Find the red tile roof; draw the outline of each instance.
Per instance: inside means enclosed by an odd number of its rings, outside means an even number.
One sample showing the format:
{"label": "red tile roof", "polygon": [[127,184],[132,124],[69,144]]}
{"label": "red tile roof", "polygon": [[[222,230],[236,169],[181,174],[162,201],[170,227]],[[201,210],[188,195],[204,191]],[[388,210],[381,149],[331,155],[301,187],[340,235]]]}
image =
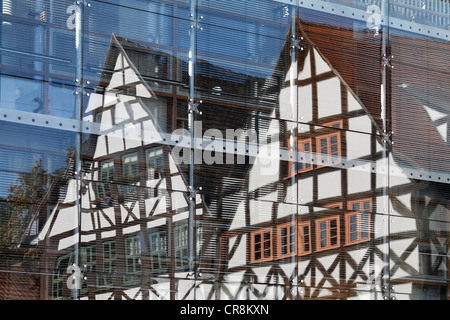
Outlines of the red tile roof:
{"label": "red tile roof", "polygon": [[19,266],[14,266],[6,270],[3,267],[0,271],[0,300],[36,300],[40,299],[40,277],[38,274],[27,271],[23,268]]}

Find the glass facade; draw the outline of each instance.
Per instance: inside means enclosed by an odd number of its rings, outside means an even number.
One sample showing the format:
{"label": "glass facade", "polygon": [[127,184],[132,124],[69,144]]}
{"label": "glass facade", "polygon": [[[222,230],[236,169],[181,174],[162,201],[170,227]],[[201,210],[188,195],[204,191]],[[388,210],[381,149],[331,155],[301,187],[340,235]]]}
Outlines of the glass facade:
{"label": "glass facade", "polygon": [[450,109],[450,3],[446,0],[244,0],[1,0],[0,39],[0,299],[70,300],[74,299],[221,300],[395,300],[447,300],[450,296],[449,246],[450,218],[450,146],[448,120]]}

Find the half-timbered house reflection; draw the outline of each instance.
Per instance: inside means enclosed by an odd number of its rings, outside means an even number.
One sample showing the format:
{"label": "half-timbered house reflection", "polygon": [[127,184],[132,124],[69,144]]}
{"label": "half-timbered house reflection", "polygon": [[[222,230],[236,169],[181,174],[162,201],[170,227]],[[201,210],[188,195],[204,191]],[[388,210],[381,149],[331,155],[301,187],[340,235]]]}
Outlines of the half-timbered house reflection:
{"label": "half-timbered house reflection", "polygon": [[[113,3],[104,0],[83,8],[83,27],[54,21],[52,36],[74,31],[77,48],[65,59],[51,55],[53,78],[36,69],[47,95],[53,85],[64,87],[70,109],[37,99],[35,112],[23,111],[20,98],[12,109],[2,107],[2,125],[22,125],[49,131],[35,141],[43,144],[48,137],[64,131],[52,152],[63,158],[60,150],[67,150],[66,166],[53,172],[37,172],[48,179],[40,199],[25,199],[34,205],[29,219],[14,231],[22,233],[15,244],[1,250],[11,256],[22,250],[31,262],[13,264],[9,273],[29,272],[42,299],[255,300],[372,299],[448,299],[448,196],[450,179],[448,161],[448,97],[447,72],[435,63],[448,46],[442,41],[405,36],[409,30],[387,34],[385,29],[372,28],[357,15],[376,14],[376,5],[301,1],[295,5],[282,1],[246,1],[229,7],[219,1],[136,1]],[[24,72],[12,82],[2,75],[2,87],[9,89],[26,79],[25,66],[6,65],[16,61],[4,47],[9,56],[1,61],[4,68]],[[25,54],[34,69],[44,66],[42,53]],[[406,48],[417,47],[427,52],[420,66],[417,51]],[[1,215],[7,212],[9,199],[2,199]],[[48,17],[43,11],[38,24],[44,26]],[[105,17],[117,19],[118,27],[112,27]],[[81,11],[69,3],[75,19]],[[6,132],[4,141],[20,131]],[[13,91],[3,95],[9,104]],[[2,10],[6,22],[10,6]],[[56,157],[48,157],[48,169]],[[38,148],[31,144],[23,150]]]}

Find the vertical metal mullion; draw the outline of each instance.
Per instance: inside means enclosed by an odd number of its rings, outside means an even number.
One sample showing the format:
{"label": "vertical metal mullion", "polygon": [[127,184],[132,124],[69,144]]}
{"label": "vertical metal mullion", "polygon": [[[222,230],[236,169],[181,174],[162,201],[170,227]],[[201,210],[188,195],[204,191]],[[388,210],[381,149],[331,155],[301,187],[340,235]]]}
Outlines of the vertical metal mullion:
{"label": "vertical metal mullion", "polygon": [[[293,156],[291,160],[293,164],[291,170],[292,176],[290,180],[291,185],[296,185],[296,188],[291,188],[292,192],[296,194],[290,194],[293,204],[297,208],[291,218],[291,223],[293,223],[296,234],[295,239],[295,253],[290,259],[293,264],[297,263],[295,269],[298,273],[298,261],[297,254],[299,250],[297,240],[299,236],[298,231],[298,203],[299,185],[297,175],[297,161],[299,161],[297,143],[298,145],[298,130],[297,132],[299,118],[298,103],[297,76],[298,72],[297,71],[298,67],[297,62],[297,48],[294,46],[290,46],[290,54],[291,58],[290,65],[291,70],[290,75],[291,113],[292,117],[295,122],[295,126],[290,129],[290,141],[291,149],[290,151]],[[298,274],[293,273],[289,280],[290,285],[289,288],[289,296],[291,300],[295,300],[297,298],[298,288]],[[290,25],[291,33],[290,31],[291,37],[298,38],[297,31],[297,16],[298,4],[291,6],[291,27]],[[296,73],[291,69],[295,67]]]}
{"label": "vertical metal mullion", "polygon": [[[188,70],[189,74],[189,98],[192,104],[194,103],[195,95],[195,82],[196,46],[196,36],[197,30],[196,26],[197,18],[197,0],[190,0],[190,14],[191,28],[189,28],[189,36],[190,40],[189,49],[189,66]],[[190,273],[194,272],[195,242],[195,217],[196,197],[189,195],[188,199],[189,203],[188,234],[188,269]],[[194,134],[195,130],[194,126],[195,122],[195,112],[188,112],[188,128],[191,139],[191,145],[189,159],[189,185],[191,190],[195,190],[195,180],[194,171],[195,167],[194,158],[195,146],[196,148]]]}
{"label": "vertical metal mullion", "polygon": [[383,187],[382,196],[387,201],[386,206],[386,218],[387,220],[385,233],[383,236],[383,240],[385,252],[383,257],[384,267],[382,281],[383,299],[391,299],[390,292],[390,242],[389,238],[390,234],[390,211],[388,198],[389,198],[389,149],[389,122],[390,98],[389,91],[390,85],[389,81],[390,63],[389,32],[389,0],[381,0],[381,17],[388,21],[385,25],[381,25],[382,32],[381,35],[381,57],[382,61],[381,80],[381,109],[382,129],[384,140],[384,144],[382,150],[382,156],[388,168],[387,169],[386,183]]}
{"label": "vertical metal mullion", "polygon": [[[81,261],[81,245],[80,247],[81,239],[81,203],[80,196],[81,162],[81,141],[83,127],[81,121],[81,114],[83,99],[82,65],[83,48],[82,44],[83,40],[83,30],[84,12],[85,0],[75,2],[79,9],[76,13],[75,19],[76,23],[75,32],[75,47],[76,53],[75,84],[76,88],[75,103],[75,116],[77,116],[79,122],[75,148],[74,171],[74,176],[76,184],[75,211],[75,228],[74,232],[78,237],[77,241],[74,245],[74,264],[80,267]],[[72,299],[79,299],[77,288],[74,288],[72,292]]]}

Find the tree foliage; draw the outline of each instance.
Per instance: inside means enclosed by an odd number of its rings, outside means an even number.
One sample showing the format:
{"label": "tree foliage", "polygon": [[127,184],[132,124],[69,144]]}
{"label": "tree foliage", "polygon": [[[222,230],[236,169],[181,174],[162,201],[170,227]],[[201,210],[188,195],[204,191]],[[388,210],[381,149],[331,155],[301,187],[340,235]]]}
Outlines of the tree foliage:
{"label": "tree foliage", "polygon": [[45,201],[48,188],[51,182],[51,177],[42,166],[42,161],[38,160],[29,172],[20,173],[16,180],[15,184],[10,185],[8,195],[4,200],[0,213],[0,247],[7,248],[13,248],[19,246],[22,238],[33,217],[44,207],[43,204]]}

